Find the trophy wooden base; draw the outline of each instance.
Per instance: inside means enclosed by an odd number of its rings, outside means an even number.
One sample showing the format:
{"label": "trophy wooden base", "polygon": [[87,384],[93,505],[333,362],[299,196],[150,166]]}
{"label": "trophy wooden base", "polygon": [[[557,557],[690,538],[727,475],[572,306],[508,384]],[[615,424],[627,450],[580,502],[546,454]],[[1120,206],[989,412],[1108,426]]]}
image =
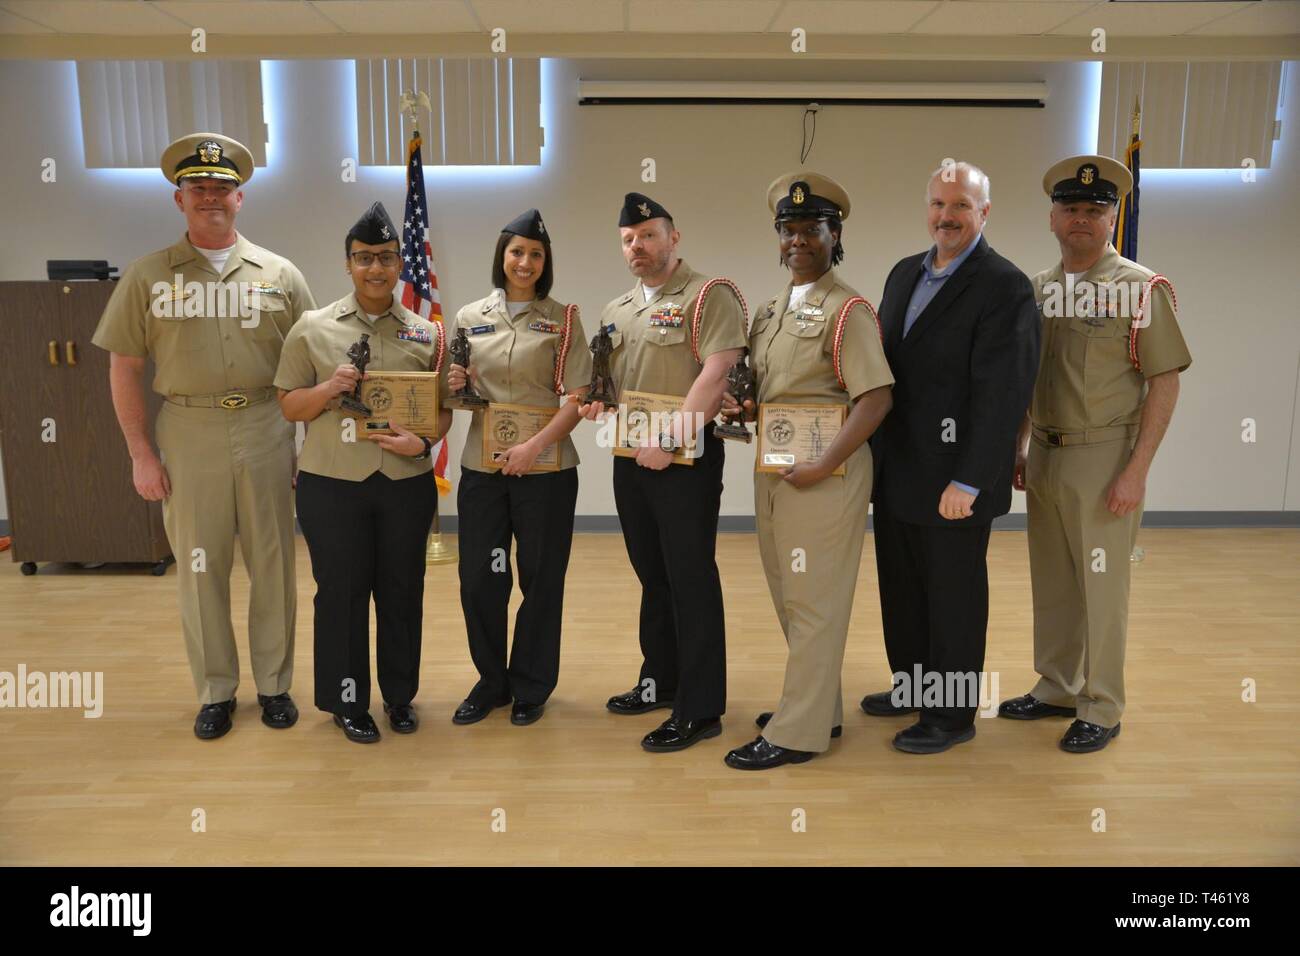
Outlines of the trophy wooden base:
{"label": "trophy wooden base", "polygon": [[473,411],[485,410],[489,405],[489,401],[476,393],[467,393],[465,394],[453,394],[447,402],[449,407]]}
{"label": "trophy wooden base", "polygon": [[714,432],[715,436],[719,438],[747,443],[752,443],[753,435],[744,423],[738,422],[734,423],[726,422],[715,427]]}
{"label": "trophy wooden base", "polygon": [[369,419],[374,414],[371,408],[359,400],[350,395],[343,395],[340,401],[341,408],[345,410],[362,416]]}

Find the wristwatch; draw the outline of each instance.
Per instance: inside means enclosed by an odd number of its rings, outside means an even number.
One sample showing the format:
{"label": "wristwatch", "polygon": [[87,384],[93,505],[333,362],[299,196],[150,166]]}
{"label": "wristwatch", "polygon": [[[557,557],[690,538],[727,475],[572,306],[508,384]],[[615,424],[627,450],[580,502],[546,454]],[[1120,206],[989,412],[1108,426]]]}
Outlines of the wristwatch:
{"label": "wristwatch", "polygon": [[665,432],[660,434],[659,439],[659,445],[662,451],[672,454],[679,450],[679,446],[670,433]]}
{"label": "wristwatch", "polygon": [[423,450],[419,455],[412,456],[412,460],[418,461],[423,460],[428,458],[431,452],[432,447],[432,443],[429,438],[423,436],[419,436],[424,445]]}

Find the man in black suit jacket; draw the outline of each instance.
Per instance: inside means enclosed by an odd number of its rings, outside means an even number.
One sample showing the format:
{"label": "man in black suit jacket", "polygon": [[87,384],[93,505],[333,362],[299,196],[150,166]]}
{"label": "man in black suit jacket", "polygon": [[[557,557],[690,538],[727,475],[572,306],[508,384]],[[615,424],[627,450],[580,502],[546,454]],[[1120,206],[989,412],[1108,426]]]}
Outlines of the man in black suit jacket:
{"label": "man in black suit jacket", "polygon": [[871,441],[878,473],[874,484],[874,534],[886,651],[894,678],[894,690],[864,697],[862,710],[876,716],[920,712],[919,722],[896,735],[893,746],[908,753],[937,753],[972,738],[985,650],[988,603],[986,553],[992,519],[1009,511],[1017,429],[1030,400],[1039,358],[1040,329],[1031,282],[1018,268],[992,250],[981,235],[989,210],[988,177],[972,165],[947,163],[932,175],[927,194],[931,251],[900,260],[887,279],[879,311],[886,355],[895,378],[893,409]]}

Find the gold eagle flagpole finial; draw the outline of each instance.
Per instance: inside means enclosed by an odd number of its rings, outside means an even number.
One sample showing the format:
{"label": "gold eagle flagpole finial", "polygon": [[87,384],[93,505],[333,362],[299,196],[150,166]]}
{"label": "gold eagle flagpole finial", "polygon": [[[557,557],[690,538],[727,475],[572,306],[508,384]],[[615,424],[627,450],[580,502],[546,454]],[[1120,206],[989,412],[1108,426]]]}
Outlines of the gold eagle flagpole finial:
{"label": "gold eagle flagpole finial", "polygon": [[407,119],[413,134],[418,130],[418,109],[431,110],[430,100],[424,91],[408,90],[401,95],[399,102],[399,110]]}

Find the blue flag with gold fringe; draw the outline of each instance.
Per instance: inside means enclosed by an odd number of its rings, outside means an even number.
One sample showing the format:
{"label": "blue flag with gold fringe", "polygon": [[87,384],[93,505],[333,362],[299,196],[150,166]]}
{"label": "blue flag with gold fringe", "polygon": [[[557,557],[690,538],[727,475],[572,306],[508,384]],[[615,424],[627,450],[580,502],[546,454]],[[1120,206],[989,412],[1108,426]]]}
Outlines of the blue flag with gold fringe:
{"label": "blue flag with gold fringe", "polygon": [[1132,261],[1138,261],[1137,250],[1139,211],[1140,141],[1139,137],[1140,123],[1140,100],[1136,100],[1132,116],[1130,141],[1125,153],[1125,164],[1132,174],[1133,184],[1131,191],[1120,201],[1117,212],[1113,243],[1119,255]]}

